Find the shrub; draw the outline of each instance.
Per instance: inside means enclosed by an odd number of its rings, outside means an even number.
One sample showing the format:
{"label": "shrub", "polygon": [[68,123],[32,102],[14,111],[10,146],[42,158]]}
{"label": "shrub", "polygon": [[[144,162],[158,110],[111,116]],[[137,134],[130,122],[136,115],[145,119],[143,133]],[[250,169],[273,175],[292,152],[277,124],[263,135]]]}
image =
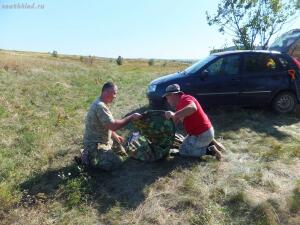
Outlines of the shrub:
{"label": "shrub", "polygon": [[118,65],[122,65],[123,63],[123,58],[120,56],[119,55],[116,61]]}
{"label": "shrub", "polygon": [[55,50],[54,50],[51,55],[54,57],[58,57],[58,52]]}
{"label": "shrub", "polygon": [[153,66],[154,64],[154,59],[150,59],[148,62],[149,67],[150,66]]}

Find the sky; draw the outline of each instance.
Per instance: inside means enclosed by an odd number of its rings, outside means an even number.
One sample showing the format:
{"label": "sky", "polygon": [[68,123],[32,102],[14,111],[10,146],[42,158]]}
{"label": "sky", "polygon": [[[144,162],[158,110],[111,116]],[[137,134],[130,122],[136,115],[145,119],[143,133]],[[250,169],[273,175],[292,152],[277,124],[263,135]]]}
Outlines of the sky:
{"label": "sky", "polygon": [[[209,51],[214,48],[220,48],[231,45],[231,37],[219,33],[216,26],[208,26],[205,11],[215,13],[219,0],[87,0],[83,1],[67,0],[0,0],[0,49],[18,50],[40,52],[51,52],[55,50],[59,53],[65,54],[86,55],[115,58],[119,56],[126,58],[149,58],[172,59],[198,59],[209,55]],[[281,33],[294,28],[300,28],[300,17],[283,29]],[[17,8],[10,8],[13,4]]]}

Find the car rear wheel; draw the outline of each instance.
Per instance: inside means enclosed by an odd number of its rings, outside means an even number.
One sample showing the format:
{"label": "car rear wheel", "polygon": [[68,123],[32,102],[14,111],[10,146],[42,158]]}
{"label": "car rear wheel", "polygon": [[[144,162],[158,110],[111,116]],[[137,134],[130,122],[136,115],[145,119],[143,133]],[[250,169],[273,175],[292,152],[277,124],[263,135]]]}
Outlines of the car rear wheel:
{"label": "car rear wheel", "polygon": [[274,98],[272,102],[272,106],[275,111],[279,113],[288,113],[294,111],[297,103],[295,95],[291,92],[281,92]]}

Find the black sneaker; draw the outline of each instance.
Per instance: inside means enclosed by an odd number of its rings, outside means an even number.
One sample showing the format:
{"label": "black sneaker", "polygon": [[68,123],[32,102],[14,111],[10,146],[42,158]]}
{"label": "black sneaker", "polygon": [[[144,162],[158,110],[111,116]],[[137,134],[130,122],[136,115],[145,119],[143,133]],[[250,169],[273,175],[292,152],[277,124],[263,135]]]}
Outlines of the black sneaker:
{"label": "black sneaker", "polygon": [[79,165],[82,165],[82,161],[81,157],[75,156],[74,159],[75,163]]}

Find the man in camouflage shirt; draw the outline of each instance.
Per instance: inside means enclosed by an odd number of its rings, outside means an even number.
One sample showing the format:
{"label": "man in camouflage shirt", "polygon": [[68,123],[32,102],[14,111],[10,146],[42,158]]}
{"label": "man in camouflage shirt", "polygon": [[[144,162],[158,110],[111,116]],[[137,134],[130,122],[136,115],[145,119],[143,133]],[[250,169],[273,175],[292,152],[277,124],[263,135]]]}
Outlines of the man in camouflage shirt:
{"label": "man in camouflage shirt", "polygon": [[124,142],[124,138],[118,135],[115,131],[120,129],[125,126],[131,121],[139,120],[142,116],[138,113],[134,113],[120,120],[115,120],[108,106],[116,98],[118,89],[116,85],[110,82],[108,82],[103,85],[101,94],[91,105],[86,117],[84,139],[84,150],[82,154],[82,162],[90,167],[99,168],[103,170],[109,171],[119,166],[123,160],[120,155],[127,155],[122,145]]}

